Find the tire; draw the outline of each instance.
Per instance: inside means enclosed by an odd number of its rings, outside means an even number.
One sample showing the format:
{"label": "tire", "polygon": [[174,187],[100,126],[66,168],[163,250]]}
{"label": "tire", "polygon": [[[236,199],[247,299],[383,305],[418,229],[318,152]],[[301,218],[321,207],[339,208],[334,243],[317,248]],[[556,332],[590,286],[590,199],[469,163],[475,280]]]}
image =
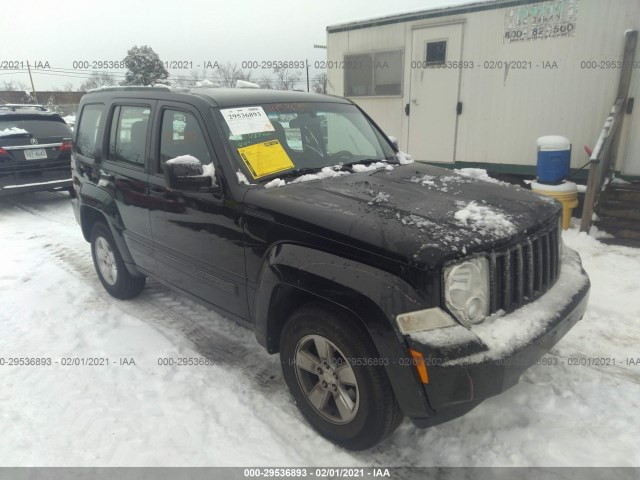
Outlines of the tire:
{"label": "tire", "polygon": [[[312,303],[302,307],[291,315],[281,333],[280,354],[284,378],[298,408],[307,421],[323,436],[338,445],[350,450],[363,450],[374,446],[392,433],[402,421],[403,415],[397,403],[383,365],[366,365],[366,359],[380,359],[367,331],[358,322],[338,308],[330,305]],[[364,362],[347,362],[346,359],[364,359]]]}
{"label": "tire", "polygon": [[109,294],[118,299],[129,299],[135,297],[143,290],[146,278],[131,275],[127,269],[120,253],[117,248],[111,232],[106,224],[102,222],[96,222],[92,228],[91,237],[91,251],[95,269],[102,284]]}
{"label": "tire", "polygon": [[75,187],[69,187],[68,186],[67,191],[69,194],[71,199],[73,199],[77,197],[76,192],[74,188]]}

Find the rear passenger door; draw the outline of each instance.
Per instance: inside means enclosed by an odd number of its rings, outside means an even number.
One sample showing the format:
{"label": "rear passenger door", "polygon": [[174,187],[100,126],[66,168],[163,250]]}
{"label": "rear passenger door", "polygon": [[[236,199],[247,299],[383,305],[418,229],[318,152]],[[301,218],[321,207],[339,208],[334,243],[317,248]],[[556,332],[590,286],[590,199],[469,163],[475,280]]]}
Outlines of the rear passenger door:
{"label": "rear passenger door", "polygon": [[110,122],[107,132],[106,151],[100,183],[112,190],[123,225],[123,235],[133,259],[138,266],[146,270],[152,271],[154,262],[149,215],[150,198],[147,192],[148,174],[146,170],[147,158],[149,156],[150,124],[156,101],[112,103],[110,110]]}
{"label": "rear passenger door", "polygon": [[[159,102],[154,124],[153,141],[154,153],[149,173],[149,194],[153,197],[154,207],[150,212],[150,217],[158,275],[162,279],[218,308],[224,314],[234,316],[236,320],[248,319],[243,236],[236,202],[232,201],[222,188],[215,192],[200,192],[166,189],[163,164],[168,160],[183,155],[190,155],[196,158],[204,165],[212,164],[218,168],[218,162],[203,119],[198,110],[186,104],[174,102]],[[220,183],[224,180],[218,177]]]}

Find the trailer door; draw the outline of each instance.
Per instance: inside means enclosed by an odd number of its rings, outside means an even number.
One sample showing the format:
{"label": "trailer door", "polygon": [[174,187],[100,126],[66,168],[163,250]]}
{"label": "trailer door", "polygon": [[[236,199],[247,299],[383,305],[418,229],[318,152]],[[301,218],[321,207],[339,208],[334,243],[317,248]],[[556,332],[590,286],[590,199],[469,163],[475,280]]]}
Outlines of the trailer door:
{"label": "trailer door", "polygon": [[462,24],[449,25],[420,28],[413,30],[410,95],[405,111],[409,114],[409,128],[408,151],[417,161],[454,162],[457,118],[462,106],[459,102],[460,69],[456,63],[462,59]]}

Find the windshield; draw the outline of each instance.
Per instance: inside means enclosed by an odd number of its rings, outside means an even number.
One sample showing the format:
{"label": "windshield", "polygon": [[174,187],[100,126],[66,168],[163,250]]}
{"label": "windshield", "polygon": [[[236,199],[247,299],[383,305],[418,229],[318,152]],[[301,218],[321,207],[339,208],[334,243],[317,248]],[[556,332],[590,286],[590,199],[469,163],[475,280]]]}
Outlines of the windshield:
{"label": "windshield", "polygon": [[280,103],[223,109],[219,113],[225,136],[239,168],[254,182],[259,182],[277,177],[306,173],[328,167],[340,168],[361,163],[384,161],[396,162],[395,152],[380,133],[355,106],[346,104],[301,102],[297,103]]}

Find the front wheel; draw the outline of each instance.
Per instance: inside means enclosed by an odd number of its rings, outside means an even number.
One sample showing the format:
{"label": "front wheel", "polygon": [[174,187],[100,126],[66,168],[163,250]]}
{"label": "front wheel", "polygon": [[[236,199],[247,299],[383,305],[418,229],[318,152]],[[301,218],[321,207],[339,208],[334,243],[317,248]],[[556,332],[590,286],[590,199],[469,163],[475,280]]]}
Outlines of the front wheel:
{"label": "front wheel", "polygon": [[91,250],[95,268],[99,278],[102,284],[109,294],[119,299],[127,299],[135,297],[143,290],[145,283],[145,277],[139,277],[131,275],[127,269],[114,241],[113,237],[107,225],[102,222],[98,222],[94,224],[91,235]]}
{"label": "front wheel", "polygon": [[299,409],[310,424],[324,437],[345,448],[352,450],[363,450],[373,446],[392,433],[400,423],[403,417],[390,386],[383,363],[367,333],[359,323],[339,309],[324,304],[309,304],[296,311],[289,319],[282,332],[280,353],[284,378]]}

